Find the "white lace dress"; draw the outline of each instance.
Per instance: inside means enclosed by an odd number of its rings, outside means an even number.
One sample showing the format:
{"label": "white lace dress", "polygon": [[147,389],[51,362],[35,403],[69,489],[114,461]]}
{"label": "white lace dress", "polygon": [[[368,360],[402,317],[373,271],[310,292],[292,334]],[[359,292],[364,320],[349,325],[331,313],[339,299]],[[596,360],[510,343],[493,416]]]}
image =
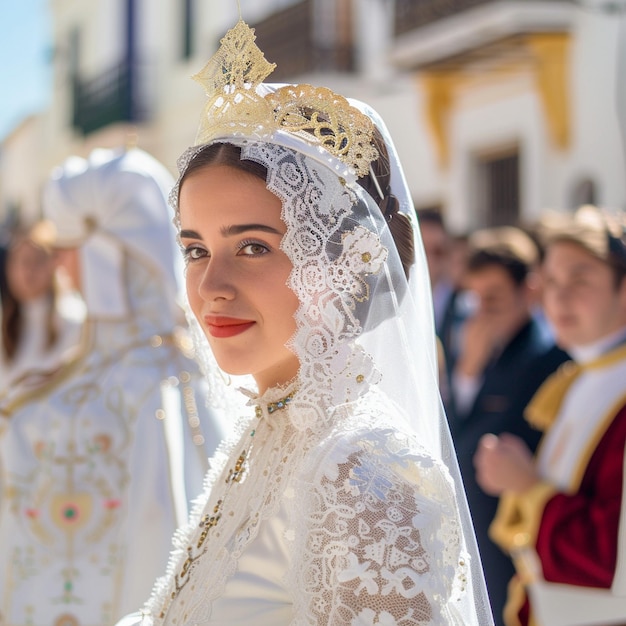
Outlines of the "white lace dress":
{"label": "white lace dress", "polygon": [[254,401],[257,416],[246,425],[229,455],[218,456],[207,482],[206,495],[201,498],[187,528],[177,537],[167,576],[159,581],[143,617],[143,624],[194,625],[267,625],[308,624],[357,625],[462,624],[455,609],[456,599],[462,594],[466,567],[459,531],[453,488],[446,469],[421,452],[417,444],[401,437],[393,423],[393,410],[374,392],[333,412],[330,426],[321,432],[293,426],[294,405],[279,406],[286,390],[274,391]]}

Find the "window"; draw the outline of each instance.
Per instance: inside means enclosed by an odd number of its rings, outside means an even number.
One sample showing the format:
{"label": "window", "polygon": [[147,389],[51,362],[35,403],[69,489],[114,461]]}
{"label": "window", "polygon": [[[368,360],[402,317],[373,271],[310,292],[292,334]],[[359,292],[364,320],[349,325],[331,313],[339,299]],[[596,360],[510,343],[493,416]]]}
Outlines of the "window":
{"label": "window", "polygon": [[266,58],[278,66],[272,74],[272,81],[293,80],[294,76],[315,71],[333,71],[348,72],[353,70],[352,12],[350,0],[301,0],[271,14],[260,22],[253,24],[257,38],[256,43],[264,52]]}
{"label": "window", "polygon": [[78,76],[80,64],[79,62],[81,51],[81,42],[80,31],[77,27],[73,27],[68,34],[68,60],[69,74],[72,79]]}
{"label": "window", "polygon": [[569,208],[573,211],[584,205],[594,205],[598,203],[598,194],[596,182],[591,178],[581,178],[576,181],[571,191],[570,196]]}
{"label": "window", "polygon": [[518,224],[520,216],[520,159],[518,150],[514,149],[506,152],[481,156],[477,157],[477,179],[476,212],[478,220],[488,227]]}
{"label": "window", "polygon": [[194,50],[193,23],[193,4],[194,0],[183,0],[182,5],[183,14],[182,17],[182,46],[181,55],[183,60],[188,60],[193,56]]}

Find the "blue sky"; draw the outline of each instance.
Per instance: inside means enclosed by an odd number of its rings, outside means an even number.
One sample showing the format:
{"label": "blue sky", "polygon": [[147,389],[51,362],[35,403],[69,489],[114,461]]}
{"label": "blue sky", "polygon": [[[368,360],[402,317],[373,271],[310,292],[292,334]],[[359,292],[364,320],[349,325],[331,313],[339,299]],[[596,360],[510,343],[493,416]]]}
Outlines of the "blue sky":
{"label": "blue sky", "polygon": [[0,40],[0,141],[27,116],[45,108],[48,104],[51,81],[50,62],[50,41],[48,0],[0,0],[0,22],[2,26]]}

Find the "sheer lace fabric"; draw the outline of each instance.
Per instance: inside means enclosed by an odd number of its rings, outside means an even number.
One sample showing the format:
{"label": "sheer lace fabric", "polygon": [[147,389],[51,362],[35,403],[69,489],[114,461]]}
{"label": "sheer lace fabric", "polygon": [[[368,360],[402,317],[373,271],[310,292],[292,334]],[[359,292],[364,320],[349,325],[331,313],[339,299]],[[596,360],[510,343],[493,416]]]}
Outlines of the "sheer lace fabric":
{"label": "sheer lace fabric", "polygon": [[[233,449],[230,462],[249,444],[250,432],[255,431],[244,479],[230,489],[224,483],[231,466],[228,462],[214,486],[208,483],[206,505],[198,508],[184,534],[177,539],[178,549],[170,565],[170,574],[161,583],[149,606],[155,623],[174,624],[233,624],[230,602],[224,600],[229,585],[241,584],[251,574],[236,567],[243,553],[259,551],[279,523],[283,557],[275,577],[280,591],[294,603],[289,624],[453,624],[454,606],[462,592],[466,571],[459,521],[455,511],[454,489],[446,469],[393,427],[395,413],[384,408],[373,393],[358,401],[343,406],[333,417],[333,425],[324,432],[301,431],[293,426],[294,408],[253,421]],[[221,498],[225,506],[219,523],[210,531],[204,557],[196,560],[188,581],[177,594],[173,578],[183,570],[188,546],[196,546],[203,529],[199,524]],[[250,620],[258,608],[253,598],[236,598],[235,603],[249,602]]]}

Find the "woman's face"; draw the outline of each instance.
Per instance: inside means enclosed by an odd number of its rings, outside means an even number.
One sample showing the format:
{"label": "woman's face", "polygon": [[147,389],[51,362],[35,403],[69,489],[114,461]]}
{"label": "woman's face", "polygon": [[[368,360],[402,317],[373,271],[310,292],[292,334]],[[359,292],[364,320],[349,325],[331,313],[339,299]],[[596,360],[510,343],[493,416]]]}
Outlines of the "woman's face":
{"label": "woman's face", "polygon": [[299,305],[296,295],[285,285],[293,265],[279,246],[287,227],[280,217],[281,203],[260,178],[228,166],[212,165],[191,173],[183,183],[179,196],[181,239],[187,264],[186,284],[190,305],[205,333],[220,367],[228,373],[235,375],[253,374],[261,393],[269,387],[286,382],[297,374],[299,365],[296,355],[285,346],[296,330],[294,315]]}
{"label": "woman's face", "polygon": [[23,239],[17,242],[10,250],[7,261],[7,280],[9,288],[16,299],[21,302],[31,301],[41,297],[50,292],[53,282],[54,260],[52,255],[27,239]]}

